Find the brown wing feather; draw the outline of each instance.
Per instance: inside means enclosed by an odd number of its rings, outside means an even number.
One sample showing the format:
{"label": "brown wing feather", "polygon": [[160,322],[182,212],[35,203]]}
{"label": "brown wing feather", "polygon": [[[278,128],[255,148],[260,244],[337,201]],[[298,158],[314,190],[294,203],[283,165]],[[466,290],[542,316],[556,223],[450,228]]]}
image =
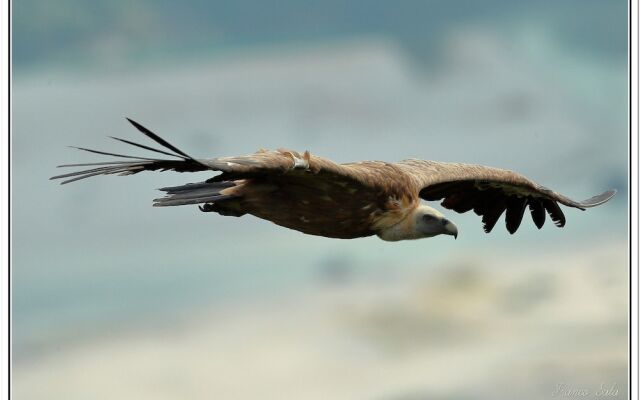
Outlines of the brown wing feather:
{"label": "brown wing feather", "polygon": [[545,220],[545,212],[549,214],[557,227],[565,226],[566,219],[558,204],[583,210],[602,204],[614,196],[617,191],[611,190],[581,202],[576,201],[542,186],[513,171],[476,165],[416,160],[407,160],[397,164],[404,168],[413,178],[420,189],[420,197],[431,201],[442,200],[443,207],[462,213],[473,209],[476,214],[482,216],[485,231],[490,232],[501,215],[506,210],[505,222],[509,232],[514,233],[520,225],[527,206],[531,209],[532,218],[537,227],[541,228]]}

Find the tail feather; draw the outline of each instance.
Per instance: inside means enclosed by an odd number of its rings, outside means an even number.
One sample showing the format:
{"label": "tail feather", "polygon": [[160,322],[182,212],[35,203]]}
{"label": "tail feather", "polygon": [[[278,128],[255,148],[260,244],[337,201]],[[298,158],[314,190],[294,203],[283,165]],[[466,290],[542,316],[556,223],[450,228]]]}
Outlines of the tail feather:
{"label": "tail feather", "polygon": [[235,183],[230,181],[214,181],[216,182],[204,181],[206,182],[194,183],[190,183],[183,185],[172,187],[168,187],[160,188],[159,190],[166,192],[169,194],[174,194],[182,192],[188,192],[196,189],[209,188],[217,188],[221,190],[231,187],[235,186]]}
{"label": "tail feather", "polygon": [[212,203],[227,199],[233,196],[217,195],[219,196],[207,196],[195,198],[185,199],[172,200],[169,198],[155,199],[153,205],[155,207],[176,206],[201,204]]}
{"label": "tail feather", "polygon": [[158,207],[167,206],[175,206],[193,204],[200,204],[217,202],[235,197],[233,194],[223,193],[224,190],[235,186],[234,182],[225,181],[223,182],[208,182],[192,183],[180,186],[164,188],[160,189],[168,194],[162,198],[154,199],[154,206]]}

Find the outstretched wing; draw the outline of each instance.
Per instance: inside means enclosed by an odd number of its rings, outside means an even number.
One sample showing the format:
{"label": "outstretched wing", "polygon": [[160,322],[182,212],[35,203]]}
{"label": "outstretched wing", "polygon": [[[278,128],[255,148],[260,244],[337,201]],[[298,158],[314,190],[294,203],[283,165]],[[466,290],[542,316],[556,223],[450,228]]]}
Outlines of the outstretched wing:
{"label": "outstretched wing", "polygon": [[135,121],[126,119],[141,133],[163,147],[163,150],[124,139],[112,137],[112,139],[152,152],[172,157],[171,159],[164,159],[120,154],[79,147],[74,148],[92,153],[116,157],[122,159],[102,162],[67,164],[58,166],[59,168],[78,167],[87,167],[80,170],[51,177],[52,180],[64,179],[63,184],[99,175],[128,175],[146,171],[161,171],[172,170],[177,172],[218,171],[223,173],[214,178],[213,181],[220,181],[249,178],[268,174],[279,175],[295,170],[311,172],[316,175],[321,174],[323,178],[352,183],[375,191],[385,190],[393,192],[403,191],[405,182],[398,182],[386,179],[389,174],[397,174],[400,170],[393,164],[375,161],[347,164],[338,164],[322,157],[312,156],[307,152],[301,154],[297,152],[284,149],[273,151],[261,150],[251,155],[202,159],[193,158]]}
{"label": "outstretched wing", "polygon": [[[88,152],[120,158],[116,160],[102,162],[60,165],[59,167],[80,167],[80,170],[55,176],[50,179],[61,179],[63,184],[99,175],[130,175],[145,171],[162,171],[171,170],[179,172],[217,171],[222,173],[207,181],[212,183],[254,178],[267,179],[275,184],[303,186],[331,192],[338,198],[337,190],[342,190],[341,197],[346,193],[352,195],[352,201],[356,203],[368,202],[373,197],[395,196],[399,198],[406,188],[405,182],[384,178],[390,174],[398,174],[398,168],[392,164],[381,162],[367,162],[351,164],[337,164],[330,160],[310,155],[308,151],[303,154],[285,149],[274,151],[261,150],[251,155],[205,159],[197,159],[182,151],[135,121],[127,119],[137,130],[161,146],[161,149],[119,138],[113,139],[144,150],[170,157],[170,159],[133,156],[84,148],[76,148]],[[166,188],[169,195],[175,195],[176,188]],[[197,188],[191,185],[185,187],[191,190]],[[204,189],[199,186],[198,190]]]}
{"label": "outstretched wing", "polygon": [[307,165],[298,153],[285,151],[271,152],[264,151],[247,156],[206,159],[197,159],[190,156],[135,121],[127,119],[139,132],[163,147],[160,149],[124,139],[111,137],[116,140],[145,150],[171,157],[169,159],[134,156],[102,151],[79,147],[74,148],[97,154],[105,155],[119,158],[120,159],[102,162],[69,164],[60,165],[61,168],[81,168],[80,170],[55,176],[49,179],[63,179],[62,184],[68,183],[99,175],[130,175],[145,171],[161,171],[172,170],[177,172],[220,171],[224,173],[237,175],[257,173],[282,172],[292,169],[304,167]]}
{"label": "outstretched wing", "polygon": [[462,213],[472,210],[481,217],[485,232],[490,232],[502,214],[506,212],[506,228],[512,235],[519,227],[527,207],[529,208],[533,221],[539,229],[544,225],[546,213],[550,216],[556,226],[563,227],[567,220],[558,204],[583,210],[605,203],[615,195],[616,190],[610,190],[583,201],[575,201],[536,183],[522,175],[512,171],[475,165],[417,160],[407,160],[398,164],[414,177],[420,190],[420,198],[430,201],[442,200],[441,206]]}

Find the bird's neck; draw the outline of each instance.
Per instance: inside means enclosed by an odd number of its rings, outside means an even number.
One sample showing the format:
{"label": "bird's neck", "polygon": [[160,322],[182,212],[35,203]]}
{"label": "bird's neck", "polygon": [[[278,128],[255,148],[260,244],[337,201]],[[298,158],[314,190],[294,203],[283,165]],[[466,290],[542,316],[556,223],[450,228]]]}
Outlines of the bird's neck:
{"label": "bird's neck", "polygon": [[393,241],[408,240],[424,238],[424,234],[416,229],[415,218],[415,210],[406,215],[406,217],[396,224],[387,228],[380,230],[376,235],[381,239],[387,241]]}

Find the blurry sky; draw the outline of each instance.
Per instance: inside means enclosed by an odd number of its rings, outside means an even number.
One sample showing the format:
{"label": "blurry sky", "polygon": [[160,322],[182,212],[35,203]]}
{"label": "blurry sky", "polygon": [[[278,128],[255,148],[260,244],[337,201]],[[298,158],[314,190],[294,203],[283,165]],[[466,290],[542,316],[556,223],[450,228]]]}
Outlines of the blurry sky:
{"label": "blurry sky", "polygon": [[[500,252],[545,254],[565,247],[577,249],[604,241],[626,242],[627,122],[627,3],[621,0],[529,1],[268,1],[253,0],[227,1],[21,0],[13,3],[13,303],[15,359],[50,350],[56,339],[138,315],[184,309],[242,293],[257,296],[310,281],[327,265],[372,271],[427,267],[440,261]],[[457,242],[440,238],[390,245],[375,238],[347,241],[310,237],[248,217],[237,219],[201,214],[192,207],[159,210],[149,207],[158,187],[200,180],[208,175],[150,174],[123,178],[103,177],[63,187],[47,180],[60,164],[97,158],[67,149],[66,145],[127,151],[104,138],[109,135],[138,140],[137,134],[123,119],[132,116],[190,154],[207,157],[249,153],[260,148],[292,147],[346,162],[367,159],[398,160],[409,157],[485,164],[517,170],[547,186],[580,200],[615,186],[620,192],[610,204],[585,212],[567,210],[567,228],[536,230],[527,215],[518,234],[510,236],[501,224],[486,236],[476,215],[450,215],[462,232]]]}
{"label": "blurry sky", "polygon": [[13,57],[16,71],[54,63],[66,67],[92,66],[116,63],[148,62],[210,57],[231,49],[296,44],[302,45],[361,36],[379,36],[395,41],[415,60],[436,65],[443,49],[443,37],[452,32],[474,26],[490,28],[507,35],[522,29],[526,24],[541,30],[555,41],[575,52],[618,61],[626,59],[626,2],[621,0],[603,2],[599,0],[522,1],[487,0],[480,2],[471,0],[447,1],[443,0],[379,2],[362,0],[352,1],[327,0],[322,2],[289,0],[274,2],[256,0],[220,1],[193,0],[186,2],[142,0],[138,1],[118,0],[23,0],[14,3]]}

